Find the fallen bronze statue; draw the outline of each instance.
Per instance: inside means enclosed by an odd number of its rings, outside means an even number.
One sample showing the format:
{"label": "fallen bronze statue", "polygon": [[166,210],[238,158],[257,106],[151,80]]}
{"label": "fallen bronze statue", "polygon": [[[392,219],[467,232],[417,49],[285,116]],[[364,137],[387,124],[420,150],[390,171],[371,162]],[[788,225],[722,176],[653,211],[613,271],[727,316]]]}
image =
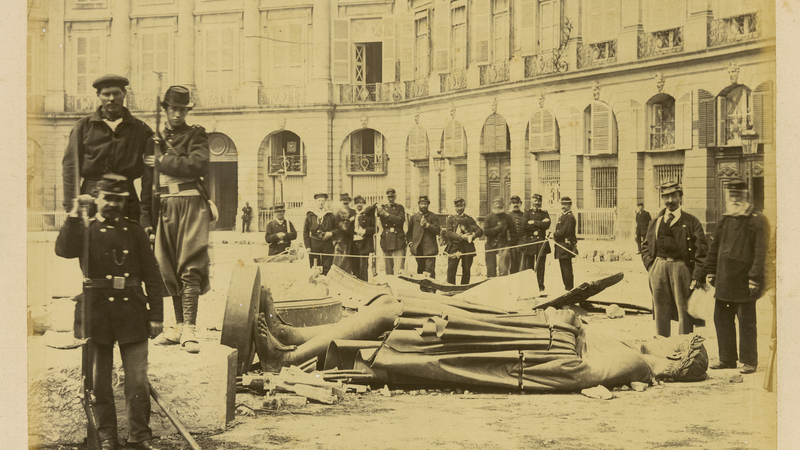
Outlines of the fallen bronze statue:
{"label": "fallen bronze statue", "polygon": [[261,288],[255,334],[255,347],[263,371],[278,371],[283,367],[302,364],[312,358],[318,358],[318,369],[358,370],[371,375],[371,383],[427,386],[460,385],[547,391],[575,391],[600,385],[611,387],[637,382],[650,383],[660,379],[676,381],[697,381],[705,379],[708,359],[702,336],[692,335],[658,339],[636,344],[624,343],[581,323],[572,310],[558,310],[552,307],[523,314],[496,313],[496,308],[487,307],[483,312],[472,302],[468,311],[448,297],[425,294],[420,298],[378,295],[355,313],[334,324],[309,327],[293,327],[282,320],[276,309],[269,289]]}

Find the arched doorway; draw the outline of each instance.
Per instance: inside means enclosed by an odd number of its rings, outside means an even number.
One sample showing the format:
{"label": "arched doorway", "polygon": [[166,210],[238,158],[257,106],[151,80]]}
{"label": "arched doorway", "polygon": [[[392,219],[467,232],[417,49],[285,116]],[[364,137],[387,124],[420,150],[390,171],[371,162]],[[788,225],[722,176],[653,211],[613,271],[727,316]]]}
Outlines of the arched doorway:
{"label": "arched doorway", "polygon": [[491,201],[497,197],[503,198],[504,205],[510,204],[510,188],[511,182],[510,167],[511,163],[510,152],[510,133],[505,119],[497,113],[493,113],[486,120],[482,129],[480,147],[483,156],[481,160],[480,215],[484,216],[489,213]]}
{"label": "arched doorway", "polygon": [[268,224],[272,217],[272,206],[283,202],[287,210],[287,215],[292,215],[292,211],[302,208],[306,199],[305,184],[307,168],[307,160],[304,143],[300,136],[290,130],[282,130],[271,133],[262,140],[259,150],[258,165],[258,225],[259,231],[265,231]]}
{"label": "arched doorway", "polygon": [[238,204],[238,153],[235,145],[229,137],[222,133],[209,133],[209,143],[211,156],[208,174],[205,181],[210,196],[219,209],[219,218],[213,227],[218,230],[231,230],[235,228]]}
{"label": "arched doorway", "polygon": [[344,193],[349,189],[352,196],[361,195],[370,204],[383,201],[386,187],[385,181],[388,165],[388,159],[385,151],[386,145],[386,139],[379,131],[367,128],[353,132],[345,138],[342,148],[343,167],[348,179],[343,185]]}

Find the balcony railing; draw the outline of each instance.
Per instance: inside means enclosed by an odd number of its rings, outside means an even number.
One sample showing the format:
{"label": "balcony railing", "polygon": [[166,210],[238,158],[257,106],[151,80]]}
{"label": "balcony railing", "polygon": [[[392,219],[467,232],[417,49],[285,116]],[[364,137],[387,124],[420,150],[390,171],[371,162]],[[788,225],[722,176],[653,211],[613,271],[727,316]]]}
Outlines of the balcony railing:
{"label": "balcony railing", "polygon": [[556,73],[565,73],[568,69],[568,64],[564,59],[557,58],[551,53],[548,53],[540,55],[534,55],[525,57],[525,78],[529,78]]}
{"label": "balcony railing", "polygon": [[658,56],[683,52],[683,27],[649,33],[640,33],[638,36],[638,49],[637,54],[639,59],[643,59]]}
{"label": "balcony railing", "polygon": [[593,210],[577,210],[577,226],[576,235],[580,238],[609,239],[614,237],[616,217],[616,209],[595,209]]}
{"label": "balcony railing", "polygon": [[714,47],[759,38],[762,33],[761,25],[762,20],[760,11],[711,21],[708,26],[708,36],[707,43],[709,47]]}
{"label": "balcony railing", "polygon": [[617,39],[613,40],[579,46],[577,57],[577,65],[579,69],[594,67],[615,63],[617,58]]}
{"label": "balcony railing", "polygon": [[405,99],[412,99],[425,97],[429,96],[428,77],[419,79],[405,82]]}
{"label": "balcony railing", "polygon": [[65,96],[65,111],[69,112],[90,113],[96,110],[99,105],[98,95],[94,94],[93,95],[75,96]]}
{"label": "balcony railing", "polygon": [[741,133],[753,125],[752,120],[752,116],[749,115],[745,116],[740,115],[738,116],[732,116],[728,115],[725,121],[725,144],[730,145],[739,145],[741,142]]}
{"label": "balcony railing", "polygon": [[375,155],[369,154],[351,154],[347,156],[347,171],[349,175],[363,175],[386,174],[387,170],[388,157],[384,154]]}
{"label": "balcony railing", "polygon": [[27,211],[27,231],[53,231],[60,230],[66,220],[68,213],[64,211]]}
{"label": "balcony railing", "polygon": [[467,74],[466,70],[455,70],[449,73],[440,74],[440,92],[444,93],[459,90],[466,89],[467,85]]}
{"label": "balcony railing", "polygon": [[126,99],[128,109],[132,111],[155,111],[156,105],[156,98],[159,94],[155,92],[136,92],[128,91]]}
{"label": "balcony railing", "polygon": [[237,106],[239,102],[238,97],[238,90],[234,89],[228,90],[198,90],[194,98],[197,108],[215,108]]}
{"label": "balcony railing", "polygon": [[508,81],[510,79],[509,66],[508,61],[503,61],[496,63],[484,66],[480,66],[480,86],[489,85]]}
{"label": "balcony railing", "polygon": [[353,103],[390,102],[403,100],[404,97],[403,92],[404,83],[378,83],[376,84],[354,85],[340,85],[340,102],[344,104]]}
{"label": "balcony railing", "polygon": [[295,106],[304,104],[306,101],[306,90],[304,86],[280,86],[276,87],[260,87],[258,94],[258,104],[268,106]]}
{"label": "balcony railing", "polygon": [[285,170],[286,174],[299,175],[304,175],[306,172],[306,155],[292,155],[288,156],[268,156],[268,175],[279,175],[279,170]]}
{"label": "balcony railing", "polygon": [[675,142],[675,135],[674,122],[664,122],[660,124],[659,130],[655,130],[655,127],[651,127],[652,129],[650,136],[650,148],[655,150],[668,149],[674,148]]}

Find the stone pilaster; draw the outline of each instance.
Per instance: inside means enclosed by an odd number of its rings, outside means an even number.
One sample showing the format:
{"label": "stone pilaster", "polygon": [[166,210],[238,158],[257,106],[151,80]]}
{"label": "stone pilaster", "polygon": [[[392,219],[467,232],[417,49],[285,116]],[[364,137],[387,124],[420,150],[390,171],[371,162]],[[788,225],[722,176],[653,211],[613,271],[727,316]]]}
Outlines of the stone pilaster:
{"label": "stone pilaster", "polygon": [[65,106],[65,72],[64,68],[66,47],[65,42],[64,13],[64,2],[52,1],[47,3],[48,24],[45,53],[47,60],[45,111],[52,113],[64,112]]}
{"label": "stone pilaster", "polygon": [[715,230],[716,214],[716,164],[714,156],[715,149],[695,148],[685,153],[685,158],[683,178],[684,199],[683,204],[684,208],[700,220],[707,234]]}
{"label": "stone pilaster", "polygon": [[244,0],[243,24],[244,38],[244,84],[240,87],[239,94],[239,104],[242,105],[254,106],[258,104],[258,93],[261,86],[261,43],[262,39],[258,38],[261,34],[259,6],[259,0]]}
{"label": "stone pilaster", "polygon": [[313,103],[326,103],[331,101],[331,24],[332,20],[331,7],[332,2],[325,0],[314,0],[312,22],[312,33],[314,45],[312,47],[312,81],[307,92],[307,101]]}
{"label": "stone pilaster", "polygon": [[196,89],[195,80],[195,18],[193,14],[194,6],[194,0],[178,0],[179,4],[178,15],[178,39],[176,65],[177,70],[176,79],[177,84],[182,85],[191,90]]}
{"label": "stone pilaster", "polygon": [[614,236],[624,242],[631,240],[635,226],[634,213],[638,202],[643,201],[644,193],[644,154],[636,152],[619,152],[618,157],[618,169],[617,177],[618,181],[617,204],[617,225]]}
{"label": "stone pilaster", "polygon": [[108,49],[108,72],[122,75],[130,79],[131,77],[131,36],[130,13],[131,3],[126,1],[116,1],[110,3],[112,19]]}
{"label": "stone pilaster", "polygon": [[617,63],[635,62],[638,58],[638,34],[642,32],[641,13],[641,5],[639,0],[620,0],[620,20],[621,30],[618,36],[617,49]]}
{"label": "stone pilaster", "polygon": [[712,13],[709,7],[709,2],[706,0],[689,0],[687,4],[688,8],[688,13],[684,28],[684,51],[687,52],[701,51],[707,48],[708,24],[712,17]]}

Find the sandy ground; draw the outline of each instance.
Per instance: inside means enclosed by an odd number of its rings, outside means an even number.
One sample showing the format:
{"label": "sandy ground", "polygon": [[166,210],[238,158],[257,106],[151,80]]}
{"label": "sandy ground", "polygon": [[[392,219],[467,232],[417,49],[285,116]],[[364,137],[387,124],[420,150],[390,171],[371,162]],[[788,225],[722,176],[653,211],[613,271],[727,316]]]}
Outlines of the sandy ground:
{"label": "sandy ground", "polygon": [[[311,403],[302,408],[273,412],[257,411],[252,415],[239,414],[224,433],[196,436],[203,449],[441,449],[473,449],[542,448],[565,449],[638,449],[661,448],[700,449],[776,449],[777,396],[762,389],[772,322],[772,304],[764,298],[758,302],[759,350],[761,365],[755,374],[743,376],[742,383],[731,383],[738,370],[709,371],[709,380],[697,383],[671,383],[641,392],[616,390],[613,400],[594,400],[577,393],[544,394],[481,390],[463,392],[392,390],[391,398],[374,391],[361,395],[349,394],[341,403],[330,406]],[[33,317],[47,316],[60,327],[71,328],[72,304],[68,299],[80,290],[77,262],[61,260],[53,255],[54,233],[30,233],[29,238],[29,309]],[[260,233],[242,234],[216,231],[212,236],[212,292],[202,298],[198,323],[203,341],[218,342],[232,265],[267,255]],[[626,279],[593,298],[600,300],[649,306],[651,301],[645,273],[636,255],[632,261],[592,263],[584,258],[575,263],[576,283],[623,271]],[[621,319],[608,319],[602,314],[590,314],[588,324],[624,339],[645,339],[654,335],[654,324],[650,315],[629,315]],[[558,264],[549,258],[546,279],[549,295],[561,294]],[[706,346],[713,363],[718,355],[714,326],[696,330],[707,338]],[[177,435],[157,440],[162,449],[188,449]],[[249,394],[238,394],[237,402],[258,410],[264,398]],[[613,243],[585,244],[581,248],[584,253]],[[165,302],[166,323],[174,321],[168,298]]]}

